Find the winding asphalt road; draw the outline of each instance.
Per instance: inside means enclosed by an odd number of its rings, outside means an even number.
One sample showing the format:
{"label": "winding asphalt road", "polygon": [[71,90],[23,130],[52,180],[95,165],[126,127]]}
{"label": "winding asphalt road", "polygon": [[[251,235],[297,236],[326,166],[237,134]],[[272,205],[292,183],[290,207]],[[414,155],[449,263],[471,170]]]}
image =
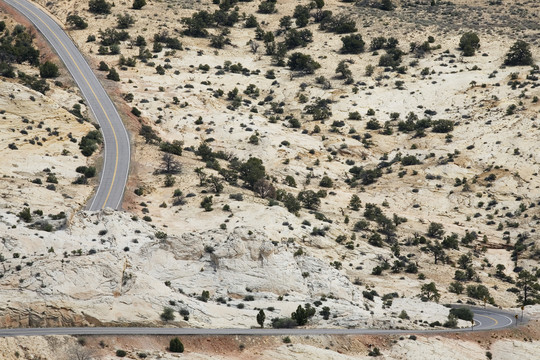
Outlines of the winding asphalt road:
{"label": "winding asphalt road", "polygon": [[99,184],[96,193],[86,209],[94,211],[107,207],[117,209],[121,207],[122,200],[128,175],[130,163],[130,142],[128,134],[114,105],[105,90],[80,52],[71,39],[53,19],[32,2],[25,0],[2,0],[29,19],[48,41],[60,57],[78,85],[86,102],[100,126],[104,139],[104,161]]}
{"label": "winding asphalt road", "polygon": [[27,336],[66,335],[99,335],[103,336],[112,335],[229,335],[264,336],[307,335],[388,335],[411,334],[425,334],[499,330],[517,325],[513,313],[497,310],[473,308],[475,324],[474,328],[448,329],[404,330],[358,329],[326,329],[322,328],[308,329],[262,329],[258,328],[248,329],[233,329],[229,328],[221,329],[183,328],[115,327],[86,327],[64,328],[32,328],[0,329],[0,337]]}
{"label": "winding asphalt road", "polygon": [[[90,210],[97,210],[107,207],[118,209],[121,204],[129,170],[130,154],[130,141],[126,130],[114,105],[84,58],[72,41],[56,22],[44,12],[27,0],[3,0],[30,20],[45,37],[56,51],[77,83],[87,103],[101,127],[105,143],[104,163],[99,186],[88,208]],[[0,336],[87,335],[265,335],[270,336],[293,335],[375,335],[410,334],[480,331],[493,331],[516,325],[515,314],[498,310],[473,308],[475,328],[434,330],[389,330],[367,329],[215,329],[169,328],[119,327],[42,328],[0,329]]]}

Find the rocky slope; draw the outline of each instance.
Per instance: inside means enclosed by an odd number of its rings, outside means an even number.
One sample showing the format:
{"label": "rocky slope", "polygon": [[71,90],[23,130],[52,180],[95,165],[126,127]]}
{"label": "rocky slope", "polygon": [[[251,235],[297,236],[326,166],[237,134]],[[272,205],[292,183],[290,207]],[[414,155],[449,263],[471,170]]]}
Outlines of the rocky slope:
{"label": "rocky slope", "polygon": [[[165,307],[189,312],[185,321],[176,313],[177,325],[211,327],[245,327],[256,326],[255,316],[260,308],[267,309],[267,318],[289,316],[298,305],[319,300],[331,309],[331,317],[326,322],[318,313],[313,320],[313,325],[348,327],[390,327],[415,326],[417,321],[444,322],[449,310],[438,304],[422,304],[420,300],[395,298],[391,306],[385,306],[379,297],[370,302],[362,294],[367,286],[355,285],[345,276],[317,256],[297,253],[305,245],[292,241],[273,241],[257,229],[240,226],[231,231],[212,231],[184,234],[180,236],[165,235],[126,213],[92,213],[80,212],[72,217],[66,230],[58,230],[51,234],[20,228],[16,236],[6,235],[17,222],[15,215],[4,216],[0,225],[4,234],[0,252],[5,256],[3,276],[0,280],[2,297],[0,324],[7,327],[26,326],[71,326],[81,324],[161,324],[160,315]],[[412,320],[401,320],[396,317],[404,309]],[[203,290],[209,292],[209,299],[200,299]]]}
{"label": "rocky slope", "polygon": [[[70,141],[70,138],[79,139],[95,128],[88,122],[79,123],[76,117],[67,111],[81,98],[58,87],[45,95],[10,80],[3,79],[0,88],[0,103],[2,121],[0,123],[0,156],[4,159],[0,164],[2,174],[2,196],[0,200],[0,206],[3,212],[18,212],[31,203],[33,210],[40,209],[46,215],[57,214],[62,211],[72,213],[79,210],[91,195],[92,187],[88,185],[75,185],[71,184],[81,175],[75,171],[78,166],[85,166],[88,160],[81,155],[77,144]],[[58,106],[65,103],[65,107]]]}
{"label": "rocky slope", "polygon": [[[134,163],[123,212],[79,213],[92,188],[73,184],[76,166],[89,165],[65,133],[70,131],[78,139],[92,128],[88,123],[79,124],[67,111],[80,99],[56,86],[49,97],[42,97],[7,79],[0,91],[0,104],[7,109],[1,128],[2,154],[19,157],[5,168],[0,226],[3,276],[0,280],[0,323],[7,326],[98,324],[163,324],[160,315],[166,306],[174,309],[174,325],[212,327],[255,327],[258,309],[266,309],[267,320],[290,315],[300,304],[310,303],[318,309],[309,326],[428,327],[429,323],[446,321],[448,310],[440,304],[458,301],[480,303],[483,299],[466,290],[455,294],[456,272],[470,272],[459,283],[467,287],[485,286],[497,306],[516,307],[515,279],[521,269],[537,272],[539,181],[537,66],[501,67],[509,47],[519,38],[529,41],[535,60],[539,53],[534,19],[539,8],[522,4],[489,5],[489,1],[440,3],[402,1],[394,12],[385,12],[368,6],[327,0],[323,9],[350,16],[366,44],[360,54],[342,54],[343,35],[320,30],[313,16],[306,26],[314,40],[288,51],[308,54],[322,66],[312,74],[300,75],[267,54],[263,39],[256,39],[255,28],[244,27],[247,16],[254,15],[264,32],[271,32],[278,44],[293,32],[279,27],[282,18],[308,2],[278,2],[276,14],[257,13],[258,3],[238,3],[239,22],[233,26],[209,26],[209,35],[223,34],[231,41],[218,50],[209,39],[188,37],[182,19],[200,10],[218,11],[213,2],[151,2],[141,10],[130,10],[131,2],[116,3],[110,15],[90,15],[85,1],[37,1],[63,23],[69,13],[82,15],[90,26],[69,33],[97,70],[100,61],[119,70],[120,83],[105,80],[134,135]],[[406,340],[387,347],[389,356],[446,356],[454,343],[427,337],[418,342]],[[132,38],[118,43],[121,55],[100,55],[100,31],[115,27],[117,15],[130,13],[137,21],[126,30]],[[37,147],[26,143],[17,132],[23,117],[38,123],[43,116],[61,134]],[[276,189],[279,196],[260,196],[237,168],[251,157],[262,160],[265,184]],[[17,215],[25,207],[52,215],[62,210],[69,214],[51,233],[24,224]],[[342,357],[307,345],[276,346],[263,354],[268,358]],[[402,66],[378,66],[387,49],[368,50],[378,36],[398,39]],[[475,56],[463,57],[458,42],[467,29],[478,33],[481,45]],[[30,182],[36,177],[45,178],[44,163],[58,175],[60,191],[52,192]],[[179,170],[167,175],[163,163],[163,145],[174,144]],[[441,297],[438,303],[421,301],[422,287],[434,281]],[[178,38],[183,50],[160,49],[155,36]],[[468,342],[462,351],[484,357],[484,348]],[[286,199],[298,198],[301,209],[288,212]],[[335,69],[342,60],[351,72],[342,78]],[[511,342],[497,341],[502,356],[514,346]],[[316,194],[315,206],[300,199],[307,194]],[[434,124],[451,124],[452,130],[434,131]],[[411,49],[411,42],[424,46],[424,54]],[[326,321],[320,312],[326,305],[331,313]],[[5,149],[16,140],[20,151]],[[365,170],[378,170],[372,182]],[[135,59],[135,66],[124,65],[128,58]],[[410,320],[397,317],[404,309]],[[138,35],[147,45],[135,45]],[[211,196],[211,207],[201,203]]]}

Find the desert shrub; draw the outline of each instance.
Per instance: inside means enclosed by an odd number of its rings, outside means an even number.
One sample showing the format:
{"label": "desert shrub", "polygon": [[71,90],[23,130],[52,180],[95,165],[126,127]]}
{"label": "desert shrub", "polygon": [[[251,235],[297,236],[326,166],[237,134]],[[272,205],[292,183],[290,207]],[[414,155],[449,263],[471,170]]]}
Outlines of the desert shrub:
{"label": "desert shrub", "polygon": [[300,72],[306,74],[312,74],[322,66],[319,63],[312,59],[313,58],[309,55],[304,54],[297,52],[290,55],[287,65],[291,68],[291,70]]}
{"label": "desert shrub", "polygon": [[146,40],[142,35],[138,35],[136,38],[135,42],[135,46],[139,47],[143,47],[147,45],[147,41]]}
{"label": "desert shrub", "polygon": [[58,77],[59,73],[59,70],[57,65],[49,61],[44,62],[46,63],[41,64],[39,68],[41,78],[53,78]]}
{"label": "desert shrub", "polygon": [[151,144],[155,142],[159,142],[160,140],[159,136],[157,134],[150,125],[142,125],[138,135],[140,135],[144,137],[147,144]]}
{"label": "desert shrub", "polygon": [[47,222],[43,222],[40,227],[41,230],[48,232],[52,232],[54,228],[51,224]]}
{"label": "desert shrub", "polygon": [[321,315],[322,315],[324,320],[328,320],[330,316],[330,307],[326,306],[325,305],[319,313]]}
{"label": "desert shrub", "polygon": [[381,36],[373,38],[370,44],[370,51],[376,51],[381,49],[385,49],[389,50],[396,49],[399,43],[398,39],[397,39],[393,37],[385,38],[384,36]]}
{"label": "desert shrub", "polygon": [[354,211],[358,211],[360,209],[361,205],[361,201],[357,194],[353,194],[351,198],[349,203],[349,207]]}
{"label": "desert shrub", "polygon": [[120,54],[121,50],[119,45],[118,44],[114,44],[109,47],[109,54],[111,55],[115,55]]}
{"label": "desert shrub", "polygon": [[295,187],[297,186],[296,182],[294,178],[295,177],[293,177],[289,175],[287,175],[285,179],[285,183],[286,182],[288,186]]}
{"label": "desert shrub", "polygon": [[204,197],[200,204],[203,209],[207,212],[211,211],[214,209],[212,208],[213,202],[213,196],[208,196]]}
{"label": "desert shrub", "polygon": [[119,64],[123,66],[124,65],[131,67],[135,67],[136,65],[136,58],[134,57],[125,58],[123,55],[120,57]]}
{"label": "desert shrub", "polygon": [[88,184],[87,176],[86,178],[83,174],[82,176],[80,176],[73,181],[73,184],[80,184],[85,185],[83,184]]}
{"label": "desert shrub", "polygon": [[378,247],[382,247],[383,245],[382,237],[381,237],[379,233],[373,233],[368,239],[368,243],[371,245]]}
{"label": "desert shrub", "polygon": [[167,174],[164,182],[164,186],[167,187],[171,187],[175,184],[176,180],[171,174]]}
{"label": "desert shrub", "polygon": [[211,36],[210,46],[215,48],[217,49],[221,49],[226,45],[231,44],[230,39],[220,34],[221,35]]}
{"label": "desert shrub", "polygon": [[395,6],[392,1],[393,0],[382,0],[380,4],[380,9],[386,11],[390,11],[394,10]]}
{"label": "desert shrub", "polygon": [[285,39],[284,42],[288,49],[293,49],[297,47],[305,47],[309,43],[313,41],[313,35],[311,31],[307,29],[302,30],[298,31],[294,29],[290,29],[285,35]]}
{"label": "desert shrub", "polygon": [[417,156],[412,155],[409,155],[402,157],[401,162],[403,166],[408,166],[420,164],[420,160],[415,157]]}
{"label": "desert shrub", "polygon": [[418,266],[414,263],[412,262],[408,264],[405,269],[405,272],[414,274],[417,273],[418,273]]}
{"label": "desert shrub", "polygon": [[160,316],[161,320],[166,321],[171,321],[175,319],[174,311],[173,309],[169,307],[165,307],[163,310],[162,314]]}
{"label": "desert shrub", "polygon": [[244,26],[247,28],[255,28],[259,25],[257,19],[254,15],[251,15],[247,17],[246,21]]}
{"label": "desert shrub", "polygon": [[475,32],[465,32],[467,33],[463,34],[460,40],[459,47],[463,52],[463,56],[472,56],[474,55],[476,50],[479,49],[480,45],[480,40],[478,36]]}
{"label": "desert shrub", "polygon": [[79,143],[79,147],[83,155],[87,157],[91,156],[98,147],[98,145],[102,143],[103,139],[101,133],[97,130],[93,130],[86,135],[82,137]]}
{"label": "desert shrub", "polygon": [[310,190],[304,190],[306,191],[301,191],[298,195],[298,201],[302,202],[302,203],[305,208],[315,210],[319,208],[320,204],[320,199],[314,191]]}
{"label": "desert shrub", "polygon": [[253,157],[247,160],[246,162],[238,164],[238,170],[240,179],[244,180],[246,184],[252,189],[257,181],[265,177],[266,175],[264,166],[262,160],[257,158]]}
{"label": "desert shrub", "polygon": [[517,108],[518,107],[514,104],[512,104],[508,106],[506,110],[506,114],[507,116],[512,115],[514,114]]}
{"label": "desert shrub", "polygon": [[283,317],[285,318],[276,318],[272,319],[271,323],[273,328],[293,328],[297,326],[297,322],[293,319],[288,317]]}
{"label": "desert shrub", "polygon": [[291,118],[288,120],[291,128],[300,128],[301,126],[301,124],[299,120],[295,118]]}
{"label": "desert shrub", "polygon": [[143,8],[146,4],[146,0],[134,0],[132,6],[132,8],[138,10]]}
{"label": "desert shrub", "polygon": [[387,53],[382,55],[379,59],[379,66],[387,67],[391,67],[395,69],[398,68],[401,63],[401,60],[403,53],[401,50],[397,49],[390,49],[392,50],[387,50]]}
{"label": "desert shrub", "polygon": [[170,340],[169,348],[169,352],[170,351],[174,353],[183,353],[184,351],[184,346],[182,342],[181,342],[179,338],[176,337]]}
{"label": "desert shrub", "polygon": [[110,14],[111,10],[112,4],[104,0],[90,0],[88,4],[89,6],[89,11],[96,14]]}
{"label": "desert shrub", "polygon": [[428,228],[427,235],[434,238],[441,238],[444,234],[444,228],[442,224],[441,223],[431,222]]}
{"label": "desert shrub", "polygon": [[306,304],[304,309],[300,304],[297,308],[292,314],[291,312],[291,318],[296,321],[297,325],[301,326],[306,325],[309,319],[314,316],[316,312],[315,308],[311,307],[310,304]]}
{"label": "desert shrub", "polygon": [[99,30],[100,44],[106,47],[107,46],[117,45],[124,41],[129,40],[129,33],[123,30],[121,31],[111,28],[107,28],[104,30]]}
{"label": "desert shrub", "polygon": [[371,130],[377,130],[381,128],[381,125],[379,121],[375,119],[370,119],[366,124],[366,129]]}
{"label": "desert shrub", "polygon": [[359,112],[357,111],[353,111],[355,112],[349,112],[348,117],[349,120],[361,120],[361,116]]}
{"label": "desert shrub", "polygon": [[448,291],[456,294],[460,294],[463,293],[464,289],[464,287],[460,282],[456,281],[455,281],[449,284]]}
{"label": "desert shrub", "polygon": [[530,49],[530,45],[526,42],[522,40],[517,40],[511,47],[506,55],[504,62],[505,65],[512,66],[516,66],[531,65],[533,62],[532,53]]}
{"label": "desert shrub", "polygon": [[53,173],[49,173],[47,177],[46,182],[56,184],[58,184],[58,181],[55,174]]}
{"label": "desert shrub", "polygon": [[30,88],[43,94],[45,94],[50,88],[46,81],[43,79],[39,79],[37,76],[33,75],[28,75],[21,71],[19,71],[18,76],[22,83],[26,86]]}
{"label": "desert shrub", "polygon": [[160,150],[164,152],[170,153],[176,155],[182,155],[182,148],[183,144],[181,141],[175,140],[172,143],[167,141],[161,142],[160,145]]}
{"label": "desert shrub", "polygon": [[[178,38],[169,36],[167,32],[165,31],[160,32],[162,33],[158,33],[154,34],[154,46],[156,46],[156,43],[163,44],[168,48],[175,50],[180,50],[184,49],[182,44]],[[156,51],[154,52],[158,52],[160,51]]]}
{"label": "desert shrub", "polygon": [[362,293],[363,297],[371,301],[375,300],[374,299],[374,295],[373,292],[367,291],[363,291]]}
{"label": "desert shrub", "polygon": [[346,36],[340,38],[343,44],[341,50],[342,53],[347,54],[358,54],[364,51],[365,43],[362,38],[361,34],[354,34]]}
{"label": "desert shrub", "polygon": [[432,122],[432,131],[436,133],[447,133],[453,131],[454,127],[454,125],[453,121],[449,120],[436,120]]}
{"label": "desert shrub", "polygon": [[493,304],[494,300],[491,296],[488,288],[483,285],[468,285],[466,289],[467,296],[471,297],[472,298],[480,300],[484,300],[484,299],[491,304]]}
{"label": "desert shrub", "polygon": [[410,319],[410,318],[406,311],[404,310],[402,310],[398,317],[401,319]]}
{"label": "desert shrub", "polygon": [[264,14],[270,14],[276,12],[275,5],[275,1],[269,0],[267,0],[260,3],[258,8],[258,12]]}
{"label": "desert shrub", "polygon": [[96,174],[96,168],[92,166],[88,167],[84,170],[83,175],[87,178],[91,178],[95,176]]}
{"label": "desert shrub", "polygon": [[[360,181],[364,185],[369,185],[375,183],[382,175],[382,171],[380,168],[372,169],[364,169],[363,167],[353,166],[349,171],[353,176],[353,181]],[[353,184],[351,182],[351,187]]]}
{"label": "desert shrub", "polygon": [[450,314],[454,315],[455,316],[459,319],[467,321],[472,321],[474,317],[474,315],[472,311],[468,308],[462,307],[458,308],[454,308],[450,309]]}
{"label": "desert shrub", "polygon": [[425,302],[426,301],[433,301],[438,302],[440,297],[440,294],[436,287],[436,284],[433,282],[429,283],[427,283],[421,286],[421,300]]}
{"label": "desert shrub", "polygon": [[371,40],[370,47],[370,51],[376,51],[384,48],[386,44],[387,40],[385,37],[381,36],[380,37],[376,37]]}
{"label": "desert shrub", "polygon": [[132,26],[135,22],[135,19],[130,14],[126,13],[124,14],[118,14],[117,17],[117,28],[120,29],[127,29]]}
{"label": "desert shrub", "polygon": [[6,77],[9,78],[15,78],[16,75],[14,70],[16,69],[10,64],[5,62],[0,62],[0,76]]}
{"label": "desert shrub", "polygon": [[237,11],[235,10],[231,12],[228,12],[221,10],[214,12],[213,16],[214,22],[215,20],[216,25],[221,26],[231,27],[235,25],[238,21],[239,19],[239,15]]}
{"label": "desert shrub", "polygon": [[99,65],[98,70],[103,71],[109,71],[109,66],[103,61],[101,61]]}
{"label": "desert shrub", "polygon": [[332,32],[339,34],[353,33],[357,31],[356,24],[355,20],[345,15],[333,16],[329,13],[327,13],[328,15],[323,17],[320,22],[319,29]]}
{"label": "desert shrub", "polygon": [[163,66],[159,65],[155,68],[157,74],[162,75],[166,74],[165,73],[165,70]]}
{"label": "desert shrub", "polygon": [[23,210],[17,214],[20,219],[27,223],[28,223],[31,221],[32,217],[30,210],[30,208],[23,208]]}
{"label": "desert shrub", "polygon": [[110,68],[109,72],[106,77],[107,77],[107,79],[118,82],[119,80],[120,82],[120,77],[118,73],[114,68]]}
{"label": "desert shrub", "polygon": [[32,46],[33,37],[26,29],[23,25],[16,25],[9,36],[4,36],[1,38],[0,47],[1,58],[3,62],[11,63],[15,62],[19,64],[27,62],[31,65],[35,66],[39,65],[39,60],[40,52]]}
{"label": "desert shrub", "polygon": [[301,204],[299,200],[293,195],[289,193],[288,193],[284,196],[283,201],[283,203],[285,207],[286,207],[288,211],[294,214],[298,212],[301,208]]}
{"label": "desert shrub", "polygon": [[185,35],[193,37],[207,37],[209,33],[206,29],[208,27],[212,27],[214,24],[214,20],[213,16],[208,12],[203,10],[198,12],[193,13],[190,18],[186,17],[182,18],[181,22],[186,26],[184,33]]}
{"label": "desert shrub", "polygon": [[[458,324],[457,318],[454,314],[450,313],[448,316],[448,320],[443,324],[444,327],[451,328],[456,328]],[[432,326],[441,326],[438,324],[431,323],[435,325]]]}
{"label": "desert shrub", "polygon": [[301,27],[305,27],[309,22],[310,12],[310,7],[308,6],[297,5],[295,8],[293,15],[293,18],[295,18],[296,25],[301,28]]}
{"label": "desert shrub", "polygon": [[369,228],[369,224],[367,221],[363,220],[360,220],[356,222],[353,229],[355,230],[353,231],[361,231],[365,230]]}
{"label": "desert shrub", "polygon": [[76,29],[85,29],[88,27],[88,23],[81,17],[73,14],[74,15],[71,15],[67,16],[66,22]]}
{"label": "desert shrub", "polygon": [[316,98],[313,104],[306,105],[304,109],[305,113],[312,115],[313,120],[324,120],[329,118],[332,114],[331,110],[330,105],[333,101],[330,99],[326,99]]}

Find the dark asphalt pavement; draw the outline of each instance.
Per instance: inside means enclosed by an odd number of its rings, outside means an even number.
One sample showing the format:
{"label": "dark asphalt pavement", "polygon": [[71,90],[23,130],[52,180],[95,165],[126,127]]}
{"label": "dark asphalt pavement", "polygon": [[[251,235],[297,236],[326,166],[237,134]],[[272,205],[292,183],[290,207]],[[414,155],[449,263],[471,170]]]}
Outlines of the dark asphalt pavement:
{"label": "dark asphalt pavement", "polygon": [[216,335],[275,336],[298,335],[391,335],[447,333],[479,331],[492,331],[504,329],[516,325],[514,313],[496,309],[471,308],[474,313],[475,327],[471,327],[455,329],[433,329],[411,330],[346,328],[336,329],[317,328],[305,329],[301,328],[291,329],[266,329],[254,328],[250,329],[232,328],[217,329],[158,327],[154,328],[146,327],[87,327],[65,328],[32,328],[0,329],[0,337],[28,336],[63,335],[99,335],[103,336],[112,335],[199,335],[207,336]]}
{"label": "dark asphalt pavement", "polygon": [[128,134],[116,109],[108,95],[83,56],[70,38],[56,22],[36,5],[26,0],[2,0],[28,18],[49,42],[61,59],[77,83],[86,102],[100,126],[104,139],[104,158],[99,185],[94,196],[88,205],[87,210],[99,210],[106,207],[117,209],[121,207],[124,192],[130,165],[130,142]]}

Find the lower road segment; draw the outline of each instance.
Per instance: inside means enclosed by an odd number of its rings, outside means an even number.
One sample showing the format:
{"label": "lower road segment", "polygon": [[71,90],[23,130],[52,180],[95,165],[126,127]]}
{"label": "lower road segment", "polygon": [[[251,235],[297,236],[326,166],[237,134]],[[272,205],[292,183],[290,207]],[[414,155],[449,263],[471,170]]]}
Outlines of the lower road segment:
{"label": "lower road segment", "polygon": [[94,335],[98,336],[119,335],[138,335],[142,336],[155,335],[168,335],[172,336],[193,335],[209,336],[218,335],[268,336],[317,335],[390,335],[447,333],[479,331],[494,331],[516,326],[516,319],[513,313],[497,310],[473,308],[474,316],[474,327],[454,329],[399,330],[393,329],[367,329],[355,328],[327,329],[323,328],[299,329],[262,329],[258,328],[246,329],[233,329],[229,328],[217,329],[191,328],[156,327],[85,327],[63,328],[32,328],[0,329],[0,337],[26,336],[67,335]]}

